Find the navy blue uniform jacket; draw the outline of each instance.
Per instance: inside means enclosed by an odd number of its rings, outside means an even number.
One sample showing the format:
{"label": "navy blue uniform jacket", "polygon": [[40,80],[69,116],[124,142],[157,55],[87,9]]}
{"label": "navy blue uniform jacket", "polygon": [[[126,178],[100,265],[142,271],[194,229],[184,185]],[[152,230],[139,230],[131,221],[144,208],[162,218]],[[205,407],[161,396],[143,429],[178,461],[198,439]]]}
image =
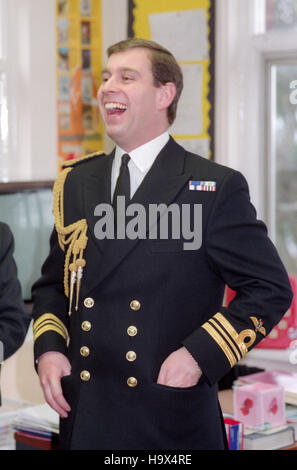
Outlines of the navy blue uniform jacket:
{"label": "navy blue uniform jacket", "polygon": [[[247,183],[240,173],[186,151],[171,138],[159,155],[130,203],[141,203],[148,210],[150,204],[202,205],[202,244],[198,250],[184,250],[183,239],[154,240],[150,239],[98,240],[93,232],[98,218],[93,211],[99,203],[110,203],[110,180],[113,154],[94,157],[73,165],[64,185],[64,210],[65,226],[86,217],[88,225],[88,241],[84,256],[86,260],[78,310],[68,315],[68,300],[63,290],[64,253],[58,243],[55,229],[51,239],[51,250],[42,270],[42,276],[33,287],[34,309],[35,358],[49,350],[60,351],[69,357],[72,367],[71,375],[62,379],[64,393],[72,408],[69,418],[60,420],[61,448],[85,449],[223,449],[225,445],[224,429],[217,394],[217,382],[279,322],[291,303],[292,293],[286,272],[274,246],[269,239],[264,223],[257,220],[255,210],[250,201]],[[156,383],[161,364],[169,354],[184,345],[199,364],[204,374],[197,385],[186,389],[163,386]],[[216,191],[190,190],[188,181],[211,181],[216,183]],[[226,284],[238,292],[228,308],[222,306]]]}
{"label": "navy blue uniform jacket", "polygon": [[0,340],[3,346],[3,358],[0,360],[6,359],[16,352],[23,342],[25,338],[29,325],[31,319],[29,314],[22,299],[21,287],[17,275],[17,268],[13,257],[14,245],[13,236],[8,226],[0,221]]}
{"label": "navy blue uniform jacket", "polygon": [[0,339],[1,343],[0,348],[1,361],[8,358],[17,351],[24,341],[31,319],[29,314],[22,299],[21,287],[17,275],[17,268],[13,257],[14,245],[14,241],[13,236],[8,226],[0,221]]}

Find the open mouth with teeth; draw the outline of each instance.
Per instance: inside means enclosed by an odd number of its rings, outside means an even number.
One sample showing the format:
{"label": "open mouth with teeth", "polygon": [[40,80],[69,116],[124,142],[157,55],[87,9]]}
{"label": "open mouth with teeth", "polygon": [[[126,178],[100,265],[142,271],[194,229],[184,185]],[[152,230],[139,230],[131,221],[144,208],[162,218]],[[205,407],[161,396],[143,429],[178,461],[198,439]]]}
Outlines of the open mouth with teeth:
{"label": "open mouth with teeth", "polygon": [[118,115],[124,113],[127,108],[127,105],[121,103],[115,102],[106,102],[104,106],[106,111],[108,115]]}

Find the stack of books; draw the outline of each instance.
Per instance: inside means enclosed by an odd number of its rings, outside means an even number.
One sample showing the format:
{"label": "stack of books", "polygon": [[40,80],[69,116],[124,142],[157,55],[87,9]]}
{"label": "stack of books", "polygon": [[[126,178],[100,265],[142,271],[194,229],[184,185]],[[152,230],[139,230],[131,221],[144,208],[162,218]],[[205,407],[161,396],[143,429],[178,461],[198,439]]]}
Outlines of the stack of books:
{"label": "stack of books", "polygon": [[42,404],[40,405],[32,406],[19,411],[13,423],[16,446],[17,450],[31,449],[54,450],[58,448],[59,426],[59,415],[46,404]]}
{"label": "stack of books", "polygon": [[3,398],[1,407],[0,408],[0,450],[14,450],[15,448],[14,434],[13,427],[13,423],[19,411],[30,405],[25,402]]}
{"label": "stack of books", "polygon": [[256,431],[249,429],[245,427],[244,432],[244,437],[243,450],[276,450],[290,447],[295,444],[295,431],[293,427],[288,425],[281,426],[261,431]]}

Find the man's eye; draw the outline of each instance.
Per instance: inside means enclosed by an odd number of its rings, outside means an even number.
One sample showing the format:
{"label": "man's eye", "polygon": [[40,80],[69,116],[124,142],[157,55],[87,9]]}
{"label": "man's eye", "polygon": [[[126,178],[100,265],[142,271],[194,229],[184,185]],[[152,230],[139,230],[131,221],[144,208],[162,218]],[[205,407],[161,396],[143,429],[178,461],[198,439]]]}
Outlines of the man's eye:
{"label": "man's eye", "polygon": [[123,80],[126,81],[127,81],[134,79],[130,76],[123,76]]}

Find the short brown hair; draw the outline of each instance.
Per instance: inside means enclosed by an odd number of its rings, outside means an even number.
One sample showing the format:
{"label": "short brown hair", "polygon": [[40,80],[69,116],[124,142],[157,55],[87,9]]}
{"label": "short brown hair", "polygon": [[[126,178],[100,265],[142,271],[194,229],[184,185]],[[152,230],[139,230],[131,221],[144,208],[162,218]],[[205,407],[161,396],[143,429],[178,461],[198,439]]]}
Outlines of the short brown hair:
{"label": "short brown hair", "polygon": [[176,90],[176,96],[167,110],[168,123],[171,125],[175,119],[176,115],[177,105],[179,99],[183,88],[183,75],[180,67],[172,53],[162,46],[152,41],[140,38],[131,38],[119,42],[111,46],[107,50],[107,54],[109,58],[112,54],[123,52],[129,49],[138,48],[143,48],[150,51],[149,57],[152,65],[152,73],[154,80],[154,85],[158,87],[168,82],[174,83]]}

